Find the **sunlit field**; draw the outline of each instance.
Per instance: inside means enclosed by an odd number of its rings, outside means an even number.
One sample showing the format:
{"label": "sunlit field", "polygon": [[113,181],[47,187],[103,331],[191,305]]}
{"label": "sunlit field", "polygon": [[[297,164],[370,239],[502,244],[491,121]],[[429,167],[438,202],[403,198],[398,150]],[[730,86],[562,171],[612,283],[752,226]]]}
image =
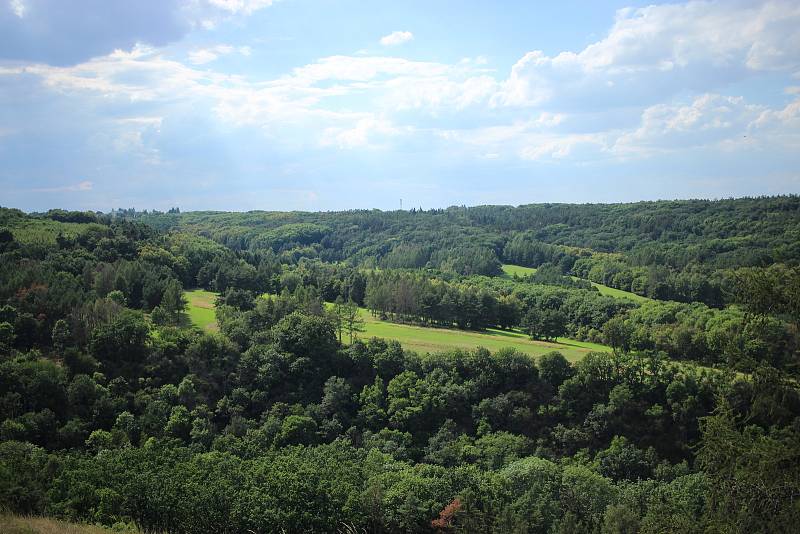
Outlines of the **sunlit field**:
{"label": "sunlit field", "polygon": [[[592,286],[597,288],[601,295],[610,296],[616,298],[623,298],[631,300],[638,303],[646,302],[650,300],[649,298],[627,291],[610,287],[599,283],[591,282]],[[503,264],[502,269],[505,275],[511,279],[515,276],[522,277],[536,273],[537,269],[528,267],[508,264]],[[576,279],[577,277],[572,277]]]}
{"label": "sunlit field", "polygon": [[206,331],[217,331],[218,327],[215,314],[215,305],[216,293],[200,289],[185,290],[185,295],[187,302],[187,306],[186,310],[192,325]]}

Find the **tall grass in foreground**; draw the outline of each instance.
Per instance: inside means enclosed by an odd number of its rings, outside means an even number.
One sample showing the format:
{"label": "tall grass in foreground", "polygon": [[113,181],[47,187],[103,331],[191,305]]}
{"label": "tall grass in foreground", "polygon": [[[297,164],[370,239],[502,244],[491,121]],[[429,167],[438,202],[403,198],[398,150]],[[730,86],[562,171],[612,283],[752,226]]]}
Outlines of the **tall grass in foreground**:
{"label": "tall grass in foreground", "polygon": [[128,534],[135,534],[139,531],[129,529],[117,530],[111,530],[97,526],[81,524],[70,523],[50,518],[40,517],[27,517],[8,515],[0,515],[0,533],[5,534],[110,534],[116,532],[120,532]]}

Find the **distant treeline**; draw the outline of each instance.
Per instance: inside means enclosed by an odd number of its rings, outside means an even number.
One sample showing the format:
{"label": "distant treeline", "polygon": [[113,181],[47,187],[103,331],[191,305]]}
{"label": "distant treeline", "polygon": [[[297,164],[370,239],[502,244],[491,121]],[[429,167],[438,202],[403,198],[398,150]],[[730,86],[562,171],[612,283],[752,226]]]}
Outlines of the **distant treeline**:
{"label": "distant treeline", "polygon": [[776,263],[796,266],[800,261],[800,196],[786,196],[712,201],[697,200],[647,202],[601,205],[544,204],[515,207],[502,206],[454,207],[446,209],[384,212],[374,210],[316,213],[247,212],[138,213],[133,210],[117,212],[119,216],[133,217],[160,229],[182,229],[205,236],[237,251],[271,249],[287,261],[306,257],[331,262],[346,261],[354,265],[387,268],[430,268],[466,275],[497,275],[501,262],[533,267],[551,263],[563,273],[656,299],[704,303],[715,308],[730,301],[730,271],[742,267],[763,267]]}

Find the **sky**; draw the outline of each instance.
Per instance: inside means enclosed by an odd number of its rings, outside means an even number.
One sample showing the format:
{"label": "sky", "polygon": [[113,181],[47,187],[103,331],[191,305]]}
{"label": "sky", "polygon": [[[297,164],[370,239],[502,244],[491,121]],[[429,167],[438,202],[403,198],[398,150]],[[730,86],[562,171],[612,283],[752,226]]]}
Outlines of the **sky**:
{"label": "sky", "polygon": [[717,198],[800,193],[800,4],[797,0],[652,2],[412,0],[402,2],[319,0],[0,0],[0,205],[36,212],[54,208],[109,211],[114,208],[204,210],[332,210],[374,208],[431,208],[464,205],[552,202],[615,202],[683,198]]}

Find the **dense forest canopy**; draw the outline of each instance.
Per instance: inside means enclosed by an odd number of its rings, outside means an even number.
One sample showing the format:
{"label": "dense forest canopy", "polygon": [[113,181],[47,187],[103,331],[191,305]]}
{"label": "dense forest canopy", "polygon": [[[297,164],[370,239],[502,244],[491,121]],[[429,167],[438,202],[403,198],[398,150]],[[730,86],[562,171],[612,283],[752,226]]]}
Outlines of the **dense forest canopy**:
{"label": "dense forest canopy", "polygon": [[699,301],[717,307],[731,300],[726,281],[731,269],[742,267],[762,267],[777,263],[797,265],[800,261],[800,196],[788,196],[718,200],[690,200],[647,202],[624,204],[543,204],[514,207],[504,206],[452,207],[444,209],[383,212],[376,210],[314,213],[304,212],[244,212],[141,213],[123,209],[116,214],[135,218],[161,230],[184,230],[207,237],[236,250],[264,250],[316,258],[326,261],[390,268],[414,268],[429,267],[464,274],[499,275],[499,262],[535,267],[545,264],[556,264],[562,272],[642,295],[664,300]]}
{"label": "dense forest canopy", "polygon": [[[715,201],[684,201],[607,205],[488,206],[429,211],[305,213],[138,212],[124,209],[107,214],[56,210],[34,215],[0,207],[0,506],[16,514],[40,514],[149,532],[603,532],[793,532],[800,519],[800,409],[798,335],[800,323],[800,198],[777,197]],[[358,307],[378,319],[427,328],[524,332],[534,340],[568,339],[604,343],[610,348],[571,363],[557,350],[535,359],[512,350],[458,349],[432,354],[409,352],[394,340],[359,338]],[[216,292],[216,333],[193,328],[186,319],[184,290],[197,287]],[[590,281],[652,297],[640,300],[603,295]],[[501,274],[504,263],[538,268],[522,278]]]}

